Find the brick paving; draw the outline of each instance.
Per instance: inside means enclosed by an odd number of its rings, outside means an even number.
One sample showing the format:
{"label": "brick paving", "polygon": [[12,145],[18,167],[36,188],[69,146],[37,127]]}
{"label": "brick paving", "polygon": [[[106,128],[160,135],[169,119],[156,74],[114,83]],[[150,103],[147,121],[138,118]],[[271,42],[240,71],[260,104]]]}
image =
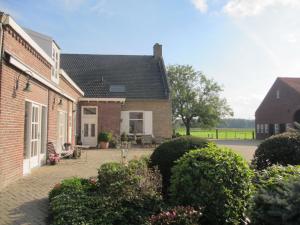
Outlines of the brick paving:
{"label": "brick paving", "polygon": [[[106,162],[117,161],[121,161],[121,155],[119,150],[88,150],[82,155],[81,159],[76,159],[62,160],[58,165],[52,166],[45,166],[33,170],[31,174],[9,185],[0,191],[0,225],[5,225],[9,224],[18,225],[24,224],[39,225],[47,224],[48,208],[48,201],[47,197],[48,193],[54,185],[62,180],[62,179],[77,176],[86,178],[97,175],[97,169],[102,164]],[[135,149],[129,151],[128,159],[138,158],[143,155],[148,155],[153,151],[150,149]]]}

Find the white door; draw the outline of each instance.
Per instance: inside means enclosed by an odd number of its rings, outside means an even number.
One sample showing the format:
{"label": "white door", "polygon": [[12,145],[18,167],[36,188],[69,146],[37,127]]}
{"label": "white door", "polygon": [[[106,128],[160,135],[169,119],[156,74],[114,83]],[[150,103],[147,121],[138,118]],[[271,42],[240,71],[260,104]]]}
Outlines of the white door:
{"label": "white door", "polygon": [[32,104],[31,123],[31,132],[30,151],[30,168],[33,168],[39,166],[39,156],[41,144],[41,124],[40,126],[41,120],[41,113],[40,106],[33,104]]}
{"label": "white door", "polygon": [[61,111],[59,111],[58,114],[58,132],[57,149],[58,153],[61,153],[63,146],[67,141],[67,112]]}
{"label": "white door", "polygon": [[97,128],[98,116],[97,107],[85,106],[82,107],[81,122],[81,140],[83,145],[87,145],[93,147],[97,146],[97,134],[98,126]]}

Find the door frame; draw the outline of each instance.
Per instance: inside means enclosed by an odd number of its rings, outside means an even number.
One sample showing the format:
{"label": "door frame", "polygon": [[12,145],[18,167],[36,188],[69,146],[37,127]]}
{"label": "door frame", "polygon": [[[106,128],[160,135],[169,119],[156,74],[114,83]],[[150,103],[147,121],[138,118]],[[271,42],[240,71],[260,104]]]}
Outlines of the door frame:
{"label": "door frame", "polygon": [[62,147],[64,143],[59,143],[60,141],[61,136],[60,131],[61,131],[60,126],[61,126],[60,121],[60,114],[64,114],[65,119],[64,124],[65,127],[64,128],[63,136],[65,143],[68,141],[68,112],[64,110],[57,110],[58,117],[57,118],[57,145],[56,149],[58,153],[61,153],[62,149]]}
{"label": "door frame", "polygon": [[[90,120],[94,119],[95,125],[95,141],[96,145],[91,147],[96,147],[98,143],[97,144],[98,128],[98,106],[81,106],[81,142],[84,143],[84,123],[86,118],[86,120]],[[95,108],[96,110],[96,114],[89,115],[85,115],[84,113],[84,109],[86,108]],[[88,129],[89,131],[90,129],[90,125]]]}
{"label": "door frame", "polygon": [[[29,147],[28,145],[29,151],[29,158],[23,158],[23,175],[30,173],[31,169],[42,166],[46,161],[46,150],[45,148],[43,154],[41,151],[43,146],[42,145],[42,138],[43,132],[46,132],[46,137],[45,137],[47,140],[48,124],[48,109],[47,105],[43,104],[27,99],[25,99],[24,103],[28,102],[31,104],[30,125],[30,132],[29,137],[30,135]],[[38,129],[37,150],[37,154],[34,159],[31,155],[32,141],[32,126],[33,122],[32,119],[33,109],[34,107],[38,109]],[[45,125],[46,123],[45,131],[42,131],[42,126],[43,120],[42,122],[43,112],[43,107],[47,108],[46,109],[46,118]],[[24,132],[28,132],[28,131],[24,129]],[[25,143],[25,138],[24,141]]]}

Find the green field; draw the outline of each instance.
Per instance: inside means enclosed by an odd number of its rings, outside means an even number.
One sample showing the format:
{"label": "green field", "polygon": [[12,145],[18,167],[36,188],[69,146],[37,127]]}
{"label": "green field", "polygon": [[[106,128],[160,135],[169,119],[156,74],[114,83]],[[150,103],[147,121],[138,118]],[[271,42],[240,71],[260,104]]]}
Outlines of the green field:
{"label": "green field", "polygon": [[[212,129],[208,130],[196,128],[192,128],[191,131],[191,135],[194,136],[211,139],[241,139],[248,140],[253,139],[253,135],[254,129]],[[182,135],[185,135],[185,128],[181,128],[176,130]]]}

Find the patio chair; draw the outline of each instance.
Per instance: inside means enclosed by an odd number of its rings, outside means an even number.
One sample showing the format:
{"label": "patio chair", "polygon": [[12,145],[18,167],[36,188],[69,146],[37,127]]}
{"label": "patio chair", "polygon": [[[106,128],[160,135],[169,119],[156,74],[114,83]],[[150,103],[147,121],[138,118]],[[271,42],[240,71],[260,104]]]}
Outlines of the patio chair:
{"label": "patio chair", "polygon": [[74,149],[72,145],[69,143],[64,143],[61,154],[62,159],[63,158],[69,158],[73,157],[74,153]]}
{"label": "patio chair", "polygon": [[149,145],[151,147],[153,143],[153,140],[152,135],[142,135],[141,138],[141,142],[143,147],[145,147],[145,145]]}
{"label": "patio chair", "polygon": [[53,142],[48,142],[47,145],[48,160],[46,161],[49,161],[50,164],[55,164],[60,161],[60,155],[56,152]]}

